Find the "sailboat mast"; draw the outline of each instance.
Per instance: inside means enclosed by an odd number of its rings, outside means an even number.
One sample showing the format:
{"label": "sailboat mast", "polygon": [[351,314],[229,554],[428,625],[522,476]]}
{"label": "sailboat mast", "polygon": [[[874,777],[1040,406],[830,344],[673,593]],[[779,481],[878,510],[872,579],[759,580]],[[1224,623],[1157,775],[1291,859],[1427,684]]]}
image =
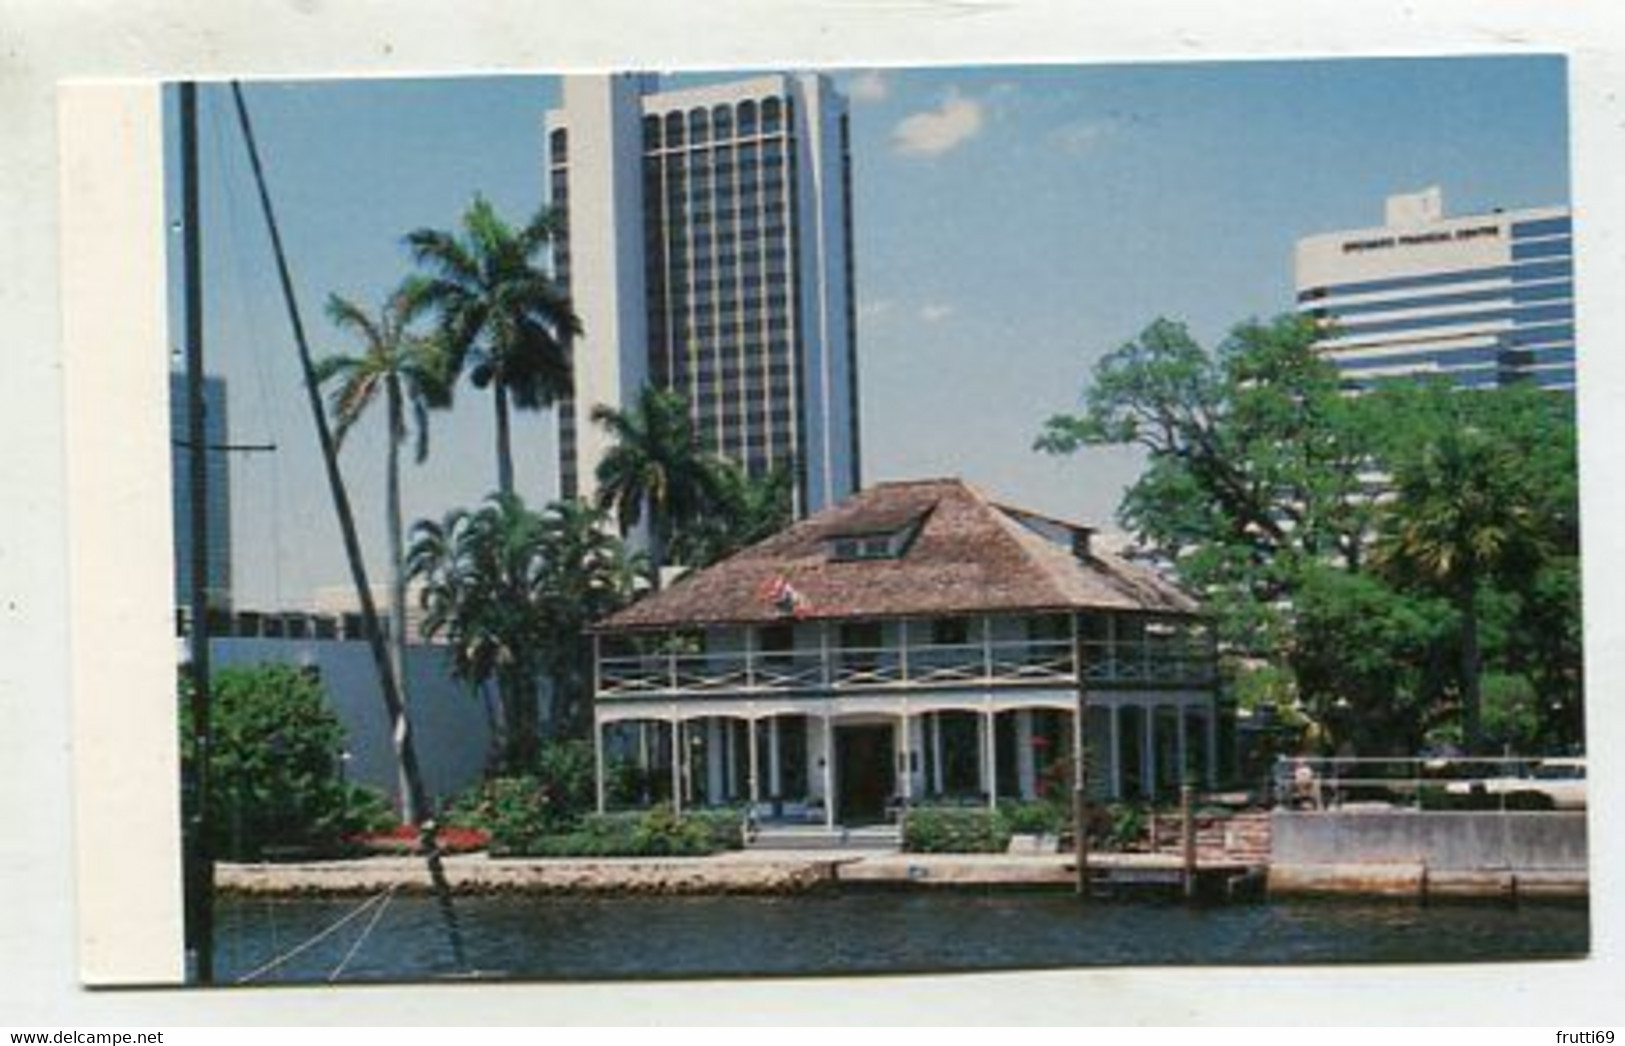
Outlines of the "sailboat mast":
{"label": "sailboat mast", "polygon": [[207,821],[210,778],[210,668],[208,630],[208,482],[203,359],[203,316],[196,96],[196,84],[190,81],[180,84],[180,144],[182,175],[182,219],[188,463],[188,514],[190,526],[189,628],[191,699],[190,706],[194,747],[192,804],[190,812],[191,870],[189,896],[192,919],[191,930],[198,983],[213,982],[213,861]]}
{"label": "sailboat mast", "polygon": [[239,123],[271,244],[284,303],[294,338],[313,422],[354,588],[357,596],[386,711],[390,721],[399,769],[407,791],[407,808],[415,813],[420,840],[455,960],[460,967],[467,966],[459,929],[446,880],[410,724],[369,583],[349,497],[338,465],[337,445],[324,409],[312,358],[251,122],[240,85],[233,81],[231,88]]}

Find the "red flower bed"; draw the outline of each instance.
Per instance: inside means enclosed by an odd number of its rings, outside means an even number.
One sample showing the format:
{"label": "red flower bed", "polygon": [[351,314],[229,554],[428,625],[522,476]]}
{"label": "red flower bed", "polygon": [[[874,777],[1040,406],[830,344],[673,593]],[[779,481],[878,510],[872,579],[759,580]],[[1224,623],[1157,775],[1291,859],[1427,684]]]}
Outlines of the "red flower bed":
{"label": "red flower bed", "polygon": [[[418,843],[418,831],[415,825],[401,824],[386,832],[371,833],[352,838],[351,842],[362,848],[373,852],[394,853],[410,853],[415,851]],[[442,853],[465,853],[486,849],[489,843],[489,834],[482,829],[447,826],[437,830],[436,837]]]}

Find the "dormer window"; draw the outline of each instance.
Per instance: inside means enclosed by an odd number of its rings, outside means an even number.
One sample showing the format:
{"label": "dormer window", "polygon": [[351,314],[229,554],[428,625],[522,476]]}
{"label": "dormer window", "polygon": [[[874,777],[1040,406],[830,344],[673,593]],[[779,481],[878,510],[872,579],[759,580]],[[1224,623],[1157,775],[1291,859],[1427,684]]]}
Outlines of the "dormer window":
{"label": "dormer window", "polygon": [[870,560],[899,558],[904,543],[899,534],[844,537],[836,539],[831,543],[831,557],[838,560]]}
{"label": "dormer window", "polygon": [[872,512],[848,519],[824,534],[824,543],[829,557],[836,561],[861,561],[899,559],[904,556],[935,503],[927,507],[909,506],[901,510]]}

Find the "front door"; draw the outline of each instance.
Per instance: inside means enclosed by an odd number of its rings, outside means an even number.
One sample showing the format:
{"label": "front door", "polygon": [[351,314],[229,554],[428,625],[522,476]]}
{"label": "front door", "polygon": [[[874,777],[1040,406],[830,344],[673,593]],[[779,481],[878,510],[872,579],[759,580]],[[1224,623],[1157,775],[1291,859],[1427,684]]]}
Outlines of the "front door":
{"label": "front door", "polygon": [[837,817],[841,824],[849,826],[885,821],[887,803],[893,793],[893,727],[888,724],[840,726],[836,727],[836,757]]}

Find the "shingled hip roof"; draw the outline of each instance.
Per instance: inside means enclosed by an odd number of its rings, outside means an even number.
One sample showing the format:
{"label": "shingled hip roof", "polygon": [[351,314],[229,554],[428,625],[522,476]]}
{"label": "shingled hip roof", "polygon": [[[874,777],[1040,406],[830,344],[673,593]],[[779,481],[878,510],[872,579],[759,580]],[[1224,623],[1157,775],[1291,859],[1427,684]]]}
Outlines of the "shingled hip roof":
{"label": "shingled hip roof", "polygon": [[[954,478],[878,484],[706,569],[688,575],[598,623],[597,630],[607,632],[723,625],[769,624],[793,619],[818,620],[1101,609],[1181,615],[1198,613],[1197,602],[1152,570],[1098,551],[1077,555],[1071,540],[1062,543],[1040,531],[1067,528],[1069,539],[1087,535],[1087,528],[1046,520],[1048,529],[1026,524],[1022,518],[1043,519],[995,504],[970,485]],[[834,549],[840,538],[897,532],[903,552],[894,558],[841,558]],[[786,584],[796,598],[781,598]]]}

